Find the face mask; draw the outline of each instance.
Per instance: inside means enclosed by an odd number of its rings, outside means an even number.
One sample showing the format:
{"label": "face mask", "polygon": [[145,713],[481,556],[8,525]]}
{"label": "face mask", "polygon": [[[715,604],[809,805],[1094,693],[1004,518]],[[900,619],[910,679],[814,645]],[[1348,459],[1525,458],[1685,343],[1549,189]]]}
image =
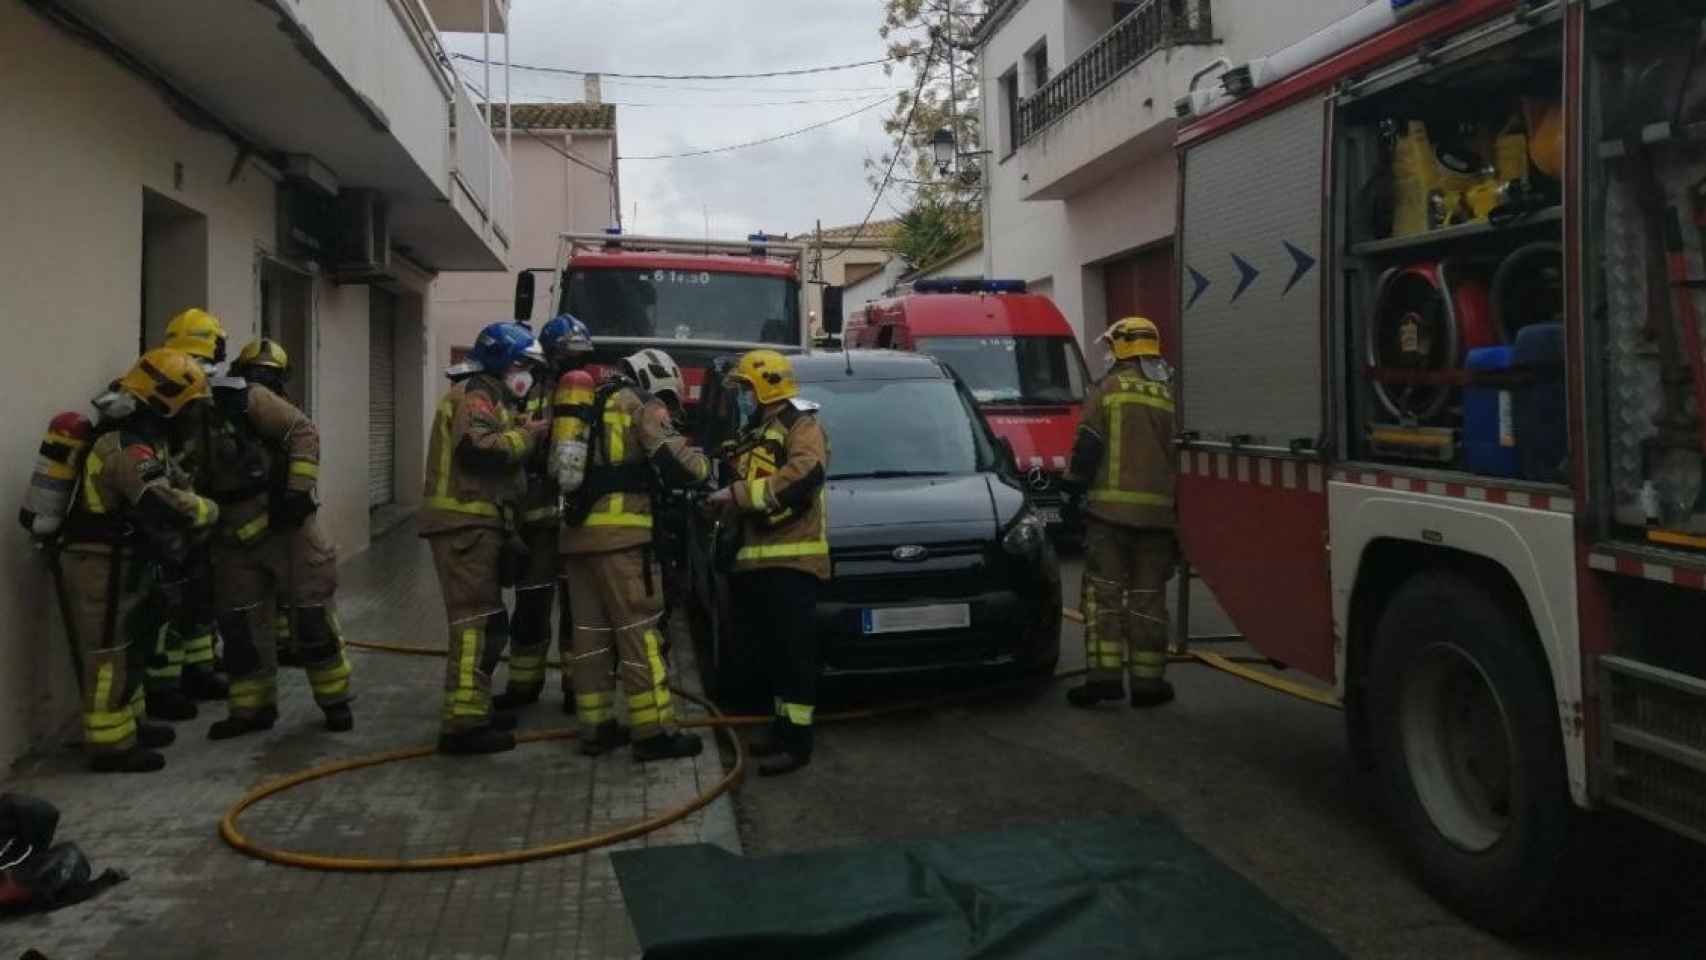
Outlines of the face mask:
{"label": "face mask", "polygon": [[758,408],[758,404],[754,393],[750,390],[742,389],[737,395],[737,404],[741,424],[751,423],[755,418]]}
{"label": "face mask", "polygon": [[507,374],[505,382],[512,395],[518,399],[526,397],[534,385],[534,380],[532,372],[528,370],[521,370]]}

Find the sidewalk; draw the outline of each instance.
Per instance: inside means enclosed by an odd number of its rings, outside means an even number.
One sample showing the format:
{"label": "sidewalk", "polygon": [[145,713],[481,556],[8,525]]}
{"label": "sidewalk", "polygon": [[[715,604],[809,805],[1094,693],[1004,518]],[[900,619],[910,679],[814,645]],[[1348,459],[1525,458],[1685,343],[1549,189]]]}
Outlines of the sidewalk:
{"label": "sidewalk", "polygon": [[[133,777],[85,773],[75,744],[21,763],[0,789],[34,793],[61,807],[61,838],[79,843],[97,868],[122,868],[132,879],[89,903],[0,924],[0,958],[34,947],[50,958],[345,957],[630,957],[639,953],[606,850],[509,867],[415,874],[326,873],[273,865],[237,854],[217,839],[217,822],[232,802],[258,783],[328,761],[429,743],[436,734],[444,668],[441,660],[354,650],[357,730],[344,736],[325,733],[300,669],[282,672],[280,724],[267,734],[219,744],[206,741],[206,727],[225,712],[222,705],[204,705],[200,720],[180,725],[164,772]],[[526,745],[499,757],[423,759],[359,771],[303,786],[263,802],[242,817],[241,827],[254,841],[304,852],[349,856],[414,857],[523,848],[595,833],[682,805],[722,777],[719,753],[706,732],[707,748],[697,760],[638,765],[623,750],[597,759],[583,758],[569,741]],[[340,613],[349,638],[444,649],[442,607],[429,556],[411,521],[341,568]],[[678,824],[611,849],[705,841],[740,852],[732,804],[726,795]],[[566,726],[553,671],[544,702],[522,713],[524,729]],[[685,686],[697,688],[689,644],[678,616],[673,658]]]}

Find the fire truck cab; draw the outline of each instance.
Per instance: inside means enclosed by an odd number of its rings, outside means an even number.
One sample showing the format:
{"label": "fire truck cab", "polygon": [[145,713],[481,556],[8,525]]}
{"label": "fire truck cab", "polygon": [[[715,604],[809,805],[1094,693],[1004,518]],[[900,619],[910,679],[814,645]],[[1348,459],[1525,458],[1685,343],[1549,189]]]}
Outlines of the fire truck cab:
{"label": "fire truck cab", "polygon": [[1706,364],[1699,320],[1706,283],[1706,71],[1700,6],[1654,0],[1380,0],[1297,45],[1228,71],[1180,100],[1180,515],[1184,552],[1245,635],[1264,655],[1331,683],[1345,706],[1354,755],[1375,770],[1385,808],[1430,890],[1460,913],[1495,930],[1529,926],[1565,880],[1560,867],[1587,810],[1620,807],[1694,839],[1706,838]]}

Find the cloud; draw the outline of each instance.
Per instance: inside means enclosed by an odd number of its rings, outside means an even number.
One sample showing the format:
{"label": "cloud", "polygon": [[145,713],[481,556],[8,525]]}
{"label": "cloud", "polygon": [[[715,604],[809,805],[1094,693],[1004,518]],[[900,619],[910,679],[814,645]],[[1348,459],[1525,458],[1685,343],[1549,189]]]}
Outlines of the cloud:
{"label": "cloud", "polygon": [[[823,0],[786,4],[768,0],[715,0],[693,3],[658,0],[512,0],[511,55],[515,62],[632,73],[749,73],[882,57],[887,51],[877,31],[882,15],[882,0]],[[806,230],[820,217],[826,226],[859,222],[872,200],[862,161],[885,153],[888,141],[880,126],[886,107],[773,144],[703,157],[621,163],[622,198],[627,228],[649,233],[702,236],[708,214],[712,236],[739,237],[760,228],[773,233]],[[763,138],[835,117],[911,82],[905,69],[888,76],[876,67],[770,80],[669,82],[604,79],[602,89],[607,102],[682,105],[618,107],[618,142],[623,155],[674,153]],[[514,100],[581,99],[584,85],[579,77],[511,71]],[[753,107],[729,104],[846,97],[858,101]],[[480,55],[478,36],[452,38],[452,49]],[[493,68],[494,98],[502,98],[502,84]],[[501,37],[492,43],[493,59],[501,58]],[[464,71],[479,78],[478,64],[463,64]],[[891,215],[885,203],[874,216]]]}

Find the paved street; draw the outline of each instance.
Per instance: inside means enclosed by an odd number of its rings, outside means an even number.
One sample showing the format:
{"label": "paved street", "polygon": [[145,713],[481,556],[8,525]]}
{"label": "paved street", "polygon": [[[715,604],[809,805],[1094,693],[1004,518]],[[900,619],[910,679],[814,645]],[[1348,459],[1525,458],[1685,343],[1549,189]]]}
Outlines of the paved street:
{"label": "paved street", "polygon": [[[1506,944],[1462,923],[1424,894],[1408,873],[1348,762],[1339,713],[1194,665],[1172,669],[1180,700],[1160,711],[1139,714],[1122,705],[1084,713],[1064,705],[1065,684],[963,707],[823,728],[813,765],[801,777],[746,783],[736,801],[748,856],[1158,810],[1176,821],[1186,833],[1357,958],[1698,956],[1706,915],[1699,895],[1691,911],[1665,906],[1646,917],[1636,908],[1653,896],[1619,865],[1605,871],[1612,883],[1596,897],[1621,893],[1628,904],[1588,911],[1568,933],[1519,946]],[[1203,590],[1197,590],[1194,633],[1214,635],[1230,628]],[[1063,644],[1062,670],[1083,666],[1080,631],[1070,623]],[[1645,830],[1636,829],[1629,855],[1637,860],[1655,851]],[[931,687],[917,684],[905,691],[860,689],[855,696],[902,698]],[[1668,886],[1705,890],[1695,874],[1674,878]],[[1079,564],[1068,569],[1068,596],[1075,598]]]}

